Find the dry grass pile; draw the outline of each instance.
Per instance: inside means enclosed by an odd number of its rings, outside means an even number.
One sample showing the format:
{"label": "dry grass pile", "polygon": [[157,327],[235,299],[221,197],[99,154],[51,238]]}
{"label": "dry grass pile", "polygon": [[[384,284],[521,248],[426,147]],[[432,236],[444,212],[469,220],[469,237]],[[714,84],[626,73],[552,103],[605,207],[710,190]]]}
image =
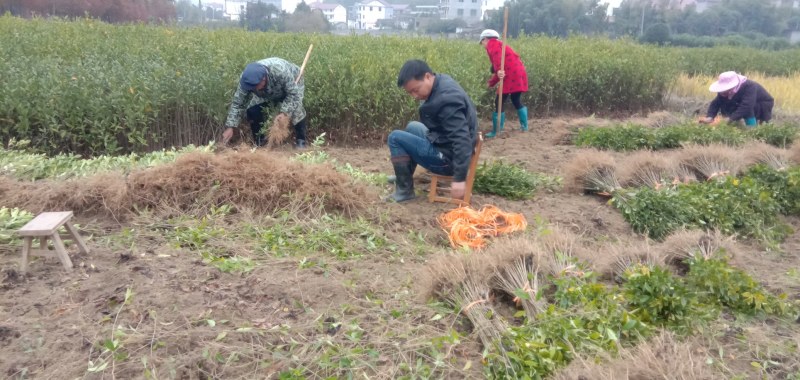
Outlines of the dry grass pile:
{"label": "dry grass pile", "polygon": [[659,188],[663,185],[676,180],[678,176],[675,172],[675,166],[671,160],[663,154],[657,154],[651,151],[638,151],[633,153],[620,163],[619,168],[619,176],[621,184],[625,187],[644,187]]}
{"label": "dry grass pile", "polygon": [[606,357],[603,361],[598,362],[595,358],[585,358],[573,361],[570,365],[557,373],[553,378],[558,380],[597,379],[619,380],[630,379],[635,380],[672,379],[689,380],[716,379],[720,377],[713,367],[706,364],[706,355],[701,343],[691,338],[681,342],[672,332],[662,332],[661,334],[633,348],[622,348],[617,358]]}
{"label": "dry grass pile", "polygon": [[565,188],[572,191],[578,191],[586,193],[590,193],[609,194],[621,187],[616,174],[616,164],[613,157],[606,152],[594,149],[586,149],[580,151],[565,168]]}
{"label": "dry grass pile", "polygon": [[645,126],[655,128],[660,128],[676,124],[680,122],[680,119],[674,114],[668,111],[657,111],[649,114],[645,117],[637,118],[632,118],[627,121],[632,124]]}
{"label": "dry grass pile", "polygon": [[191,153],[180,157],[174,163],[147,169],[124,176],[120,174],[105,174],[79,180],[61,181],[40,181],[33,183],[23,183],[0,178],[0,199],[2,203],[24,208],[32,212],[67,209],[82,213],[109,213],[119,218],[140,208],[188,210],[201,210],[224,204],[228,204],[258,212],[268,212],[294,204],[320,202],[326,210],[354,214],[366,207],[367,189],[327,165],[310,166],[272,155],[265,151],[249,152],[228,151],[222,154]]}
{"label": "dry grass pile", "polygon": [[792,145],[789,149],[789,156],[791,161],[796,165],[800,165],[800,142]]}
{"label": "dry grass pile", "polygon": [[744,161],[747,166],[755,164],[764,164],[776,170],[783,170],[791,166],[790,151],[783,149],[761,142],[751,142],[742,147],[745,154]]}
{"label": "dry grass pile", "polygon": [[736,175],[744,167],[740,155],[740,151],[725,145],[715,144],[708,145],[688,145],[678,153],[679,155],[680,164],[693,170],[700,179],[709,180],[716,178],[723,178],[730,175]]}

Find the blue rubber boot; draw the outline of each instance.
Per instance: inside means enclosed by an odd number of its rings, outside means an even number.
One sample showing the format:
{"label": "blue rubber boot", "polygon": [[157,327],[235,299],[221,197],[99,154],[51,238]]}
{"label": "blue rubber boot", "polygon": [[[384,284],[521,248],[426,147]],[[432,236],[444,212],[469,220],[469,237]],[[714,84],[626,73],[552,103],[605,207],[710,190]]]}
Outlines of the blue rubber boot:
{"label": "blue rubber boot", "polygon": [[504,124],[505,118],[505,112],[500,114],[499,127],[498,131],[498,115],[495,111],[492,116],[493,127],[491,132],[487,133],[485,137],[488,138],[493,138],[499,133],[503,131]]}
{"label": "blue rubber boot", "polygon": [[518,113],[521,130],[521,131],[526,132],[528,131],[528,111],[527,107],[523,107],[517,110]]}
{"label": "blue rubber boot", "polygon": [[486,134],[485,137],[488,138],[492,138],[496,136],[497,130],[498,116],[497,112],[493,112],[492,117],[492,121],[493,125],[492,127],[492,131]]}

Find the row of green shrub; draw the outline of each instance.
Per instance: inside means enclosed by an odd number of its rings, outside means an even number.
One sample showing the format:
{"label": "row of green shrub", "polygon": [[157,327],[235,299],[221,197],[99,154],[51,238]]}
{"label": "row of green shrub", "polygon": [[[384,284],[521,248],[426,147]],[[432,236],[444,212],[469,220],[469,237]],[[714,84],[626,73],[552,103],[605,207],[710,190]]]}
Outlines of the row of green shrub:
{"label": "row of green shrub", "polygon": [[793,231],[778,220],[778,214],[800,215],[800,166],[786,170],[775,170],[763,165],[756,165],[740,177],[728,177],[723,181],[718,180],[665,187],[657,190],[649,187],[618,190],[613,195],[611,203],[621,211],[624,217],[636,232],[644,233],[654,239],[662,239],[678,229],[685,228],[717,229],[727,234],[738,234],[759,239],[768,243],[780,241]]}
{"label": "row of green shrub", "polygon": [[178,149],[163,150],[140,154],[133,153],[126,155],[115,156],[103,155],[88,159],[84,159],[74,154],[61,154],[52,156],[26,151],[26,144],[14,143],[11,150],[0,147],[0,175],[7,175],[22,180],[30,181],[42,179],[61,179],[87,176],[109,171],[128,172],[137,169],[141,169],[175,161],[178,156],[191,152],[209,152],[213,149],[211,144],[199,148],[191,145]]}
{"label": "row of green shrub", "polygon": [[[541,292],[553,295],[549,297],[551,305],[533,320],[511,328],[504,335],[496,351],[490,353],[486,373],[489,378],[541,379],[574,360],[576,355],[600,356],[603,352],[616,353],[620,347],[632,346],[655,334],[659,328],[669,329],[680,335],[688,335],[704,324],[717,318],[721,309],[744,315],[774,315],[780,317],[796,317],[797,305],[787,299],[786,294],[772,295],[746,273],[730,266],[722,251],[706,257],[699,253],[684,260],[689,269],[685,276],[676,276],[661,267],[634,263],[623,272],[621,286],[608,286],[598,283],[595,273],[578,270],[548,279],[553,286]],[[575,267],[581,269],[579,262]]]}
{"label": "row of green shrub", "polygon": [[[136,25],[110,25],[95,21],[26,20],[6,16],[0,17],[0,73],[0,141],[7,143],[11,137],[30,140],[35,148],[46,153],[73,152],[80,154],[117,153],[208,142],[218,135],[241,70],[249,62],[276,55],[300,64],[310,44],[315,45],[305,72],[306,101],[312,133],[326,132],[333,142],[356,143],[364,138],[376,138],[416,117],[416,102],[396,86],[397,72],[405,60],[413,58],[425,59],[435,71],[452,75],[471,95],[484,117],[490,110],[494,95],[487,87],[489,61],[483,48],[473,41],[399,37],[345,36],[248,32],[241,30],[205,30]],[[581,37],[566,39],[534,37],[511,41],[512,47],[520,53],[529,71],[530,90],[525,99],[533,114],[558,111],[603,112],[647,109],[659,105],[677,72],[669,57],[657,48],[631,42]]]}
{"label": "row of green shrub", "polygon": [[757,72],[770,76],[786,76],[800,71],[800,49],[795,48],[777,51],[762,50],[750,47],[732,46],[715,46],[717,47],[701,48],[671,47],[664,48],[663,53],[669,56],[679,70],[690,75],[708,75],[715,76],[723,72],[733,70],[740,72]]}
{"label": "row of green shrub", "polygon": [[690,122],[686,123],[658,128],[654,128],[632,124],[626,124],[607,127],[583,128],[579,130],[573,140],[575,145],[583,147],[591,147],[605,150],[626,151],[645,149],[653,150],[679,148],[682,144],[691,143],[706,145],[713,143],[719,143],[734,146],[738,146],[749,140],[759,140],[778,147],[786,147],[792,143],[800,131],[800,127],[794,124],[766,124],[753,128],[744,129],[733,125],[725,124],[710,126]]}

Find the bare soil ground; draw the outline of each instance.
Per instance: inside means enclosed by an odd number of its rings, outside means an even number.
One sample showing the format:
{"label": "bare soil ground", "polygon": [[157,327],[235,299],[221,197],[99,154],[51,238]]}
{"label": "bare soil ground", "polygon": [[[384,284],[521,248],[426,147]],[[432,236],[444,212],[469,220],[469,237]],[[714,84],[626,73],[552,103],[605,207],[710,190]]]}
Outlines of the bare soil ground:
{"label": "bare soil ground", "polygon": [[[388,243],[355,259],[341,259],[318,250],[284,256],[265,253],[241,231],[265,221],[258,197],[248,198],[248,205],[219,220],[222,233],[213,235],[207,242],[229,255],[253,258],[254,269],[241,273],[225,273],[204,261],[199,253],[171,238],[180,223],[196,223],[201,216],[184,209],[191,220],[166,219],[176,212],[153,206],[123,220],[95,210],[75,213],[93,251],[87,256],[71,252],[76,269],[68,274],[54,258],[36,260],[26,277],[18,273],[19,245],[0,245],[0,378],[172,378],[191,379],[277,378],[294,370],[316,379],[352,375],[368,378],[481,378],[481,346],[459,316],[423,294],[428,262],[449,251],[445,233],[437,225],[436,216],[453,207],[425,201],[425,174],[417,174],[418,200],[402,204],[385,204],[380,199],[391,187],[352,190],[359,207],[351,215],[379,226]],[[764,320],[742,321],[729,319],[713,325],[697,337],[684,341],[667,334],[599,364],[589,357],[575,362],[559,375],[565,379],[610,378],[797,378],[800,374],[800,328],[796,325]],[[619,212],[597,197],[561,191],[553,193],[540,192],[530,201],[511,201],[492,195],[474,194],[473,205],[493,204],[507,211],[522,212],[530,223],[528,235],[547,224],[557,225],[576,234],[587,251],[601,259],[609,245],[631,245],[646,239],[632,231]],[[558,175],[580,149],[562,142],[572,127],[604,121],[566,118],[531,121],[531,132],[521,134],[510,121],[507,133],[485,143],[480,161],[499,159],[542,173]],[[743,242],[739,264],[774,291],[800,298],[800,233],[795,233],[784,243],[782,252],[768,252],[752,242]],[[386,146],[357,148],[324,148],[332,158],[368,172],[391,172]],[[0,199],[5,206],[8,200],[24,203],[6,178],[6,189],[0,183]],[[298,219],[318,217],[321,211],[300,210]],[[268,154],[286,158],[295,152],[282,148]],[[304,171],[296,183],[301,184],[314,171]],[[24,190],[36,193],[38,184],[26,184]],[[800,231],[800,220],[788,219],[793,228]],[[447,340],[454,329],[465,336]],[[294,202],[275,210],[292,210]],[[159,184],[159,194],[170,194]]]}

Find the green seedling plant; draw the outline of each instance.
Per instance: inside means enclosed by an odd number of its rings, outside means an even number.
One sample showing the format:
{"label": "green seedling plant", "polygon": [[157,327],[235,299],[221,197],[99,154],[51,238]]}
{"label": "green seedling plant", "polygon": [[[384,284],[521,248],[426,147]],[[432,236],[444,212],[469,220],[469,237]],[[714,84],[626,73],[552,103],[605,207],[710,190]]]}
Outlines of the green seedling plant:
{"label": "green seedling plant", "polygon": [[513,200],[520,200],[532,198],[537,190],[541,189],[545,189],[549,191],[554,191],[560,187],[560,178],[556,177],[551,177],[544,175],[530,172],[518,165],[508,164],[501,161],[494,161],[490,163],[485,162],[477,168],[475,177],[474,188],[476,192],[488,194],[495,194]]}
{"label": "green seedling plant", "polygon": [[25,210],[17,208],[9,208],[4,206],[0,208],[0,244],[5,244],[18,243],[15,237],[16,231],[22,227],[28,222],[34,218],[33,214]]}
{"label": "green seedling plant", "polygon": [[769,314],[781,317],[790,316],[796,317],[798,312],[797,304],[789,301],[786,294],[774,295],[769,293],[756,281],[742,270],[732,267],[721,253],[710,257],[696,255],[688,259],[689,271],[686,278],[690,288],[702,295],[704,300],[712,302],[728,308],[738,313],[749,315]]}
{"label": "green seedling plant", "polygon": [[93,361],[91,359],[88,363],[87,372],[92,373],[104,372],[108,367],[110,362],[112,376],[113,378],[116,367],[116,363],[127,360],[129,354],[125,348],[122,339],[126,335],[123,330],[117,326],[119,316],[125,307],[129,305],[133,300],[133,292],[132,288],[128,287],[125,293],[123,302],[119,304],[112,323],[111,330],[111,334],[110,338],[103,340],[99,345],[101,352],[98,358]]}

